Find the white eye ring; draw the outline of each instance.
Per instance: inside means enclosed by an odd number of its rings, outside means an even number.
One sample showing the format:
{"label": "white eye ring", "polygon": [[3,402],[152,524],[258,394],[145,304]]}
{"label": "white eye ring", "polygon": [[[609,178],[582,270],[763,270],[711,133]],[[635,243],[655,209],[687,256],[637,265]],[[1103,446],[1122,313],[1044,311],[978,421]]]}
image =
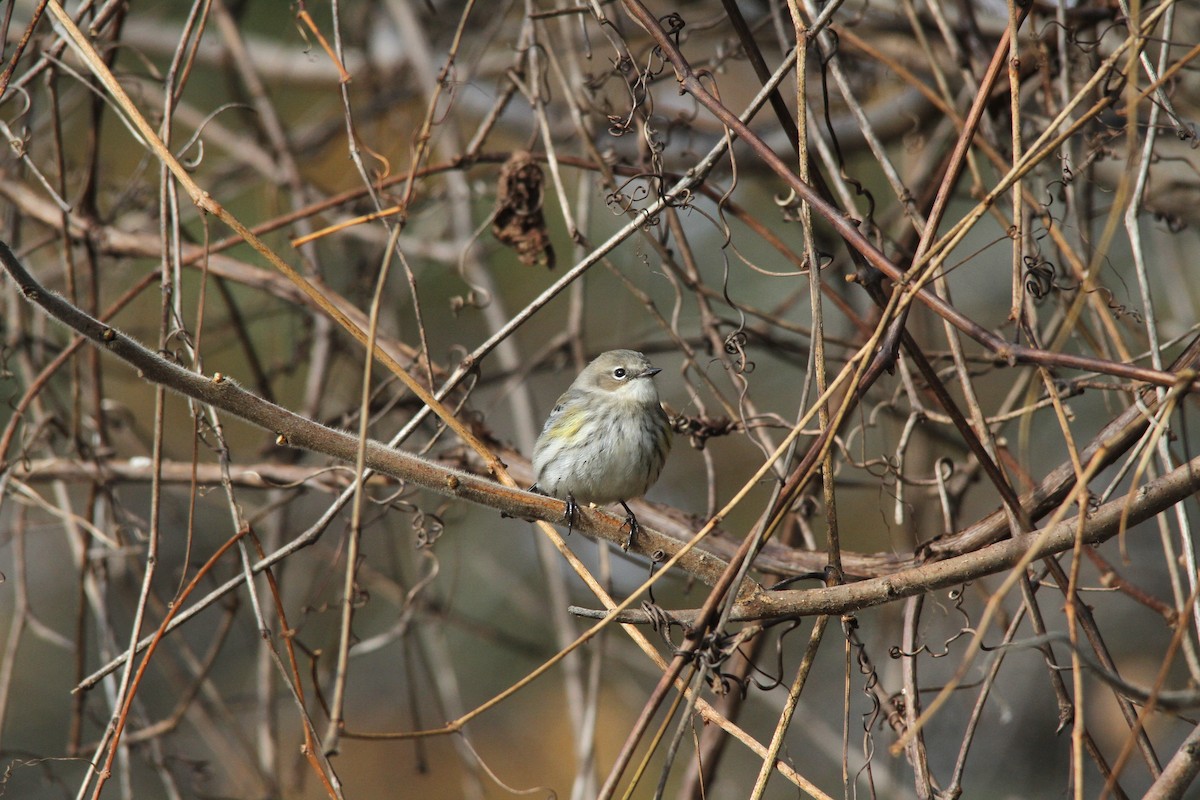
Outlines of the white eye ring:
{"label": "white eye ring", "polygon": [[626,378],[627,372],[623,367],[619,367],[613,370],[613,377],[619,380]]}

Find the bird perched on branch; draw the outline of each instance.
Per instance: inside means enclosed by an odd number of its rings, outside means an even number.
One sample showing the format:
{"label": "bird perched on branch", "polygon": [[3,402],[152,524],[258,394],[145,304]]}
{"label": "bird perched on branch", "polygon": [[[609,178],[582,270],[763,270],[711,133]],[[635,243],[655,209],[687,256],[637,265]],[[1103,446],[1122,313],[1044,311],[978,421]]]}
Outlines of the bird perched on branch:
{"label": "bird perched on branch", "polygon": [[670,448],[670,422],[661,405],[653,377],[660,372],[642,353],[630,350],[614,350],[603,353],[590,363],[558,400],[536,442],[533,459],[536,482],[533,489],[567,502],[568,532],[574,523],[578,503],[608,504],[620,503],[627,513],[626,522],[630,532],[623,549],[628,549],[640,527],[626,501],[643,496],[659,477]]}

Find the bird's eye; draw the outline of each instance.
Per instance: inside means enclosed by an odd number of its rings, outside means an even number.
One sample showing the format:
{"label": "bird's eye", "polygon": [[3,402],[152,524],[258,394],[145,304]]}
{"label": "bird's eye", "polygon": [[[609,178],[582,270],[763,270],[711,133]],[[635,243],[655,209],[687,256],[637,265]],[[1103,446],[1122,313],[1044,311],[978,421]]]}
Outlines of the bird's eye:
{"label": "bird's eye", "polygon": [[619,367],[613,370],[613,376],[618,380],[626,378],[627,372],[624,368]]}

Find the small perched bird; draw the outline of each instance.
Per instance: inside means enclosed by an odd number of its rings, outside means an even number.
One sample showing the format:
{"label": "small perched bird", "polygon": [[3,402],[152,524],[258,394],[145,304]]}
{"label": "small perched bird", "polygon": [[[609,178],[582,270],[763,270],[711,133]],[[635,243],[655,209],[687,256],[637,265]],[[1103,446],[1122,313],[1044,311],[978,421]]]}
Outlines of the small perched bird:
{"label": "small perched bird", "polygon": [[660,372],[642,353],[630,350],[614,350],[603,353],[590,363],[558,400],[536,442],[533,459],[536,481],[533,490],[567,501],[568,531],[573,524],[578,502],[601,504],[620,503],[625,510],[630,531],[624,550],[629,548],[640,526],[626,501],[643,496],[659,477],[670,449],[670,425],[652,378]]}

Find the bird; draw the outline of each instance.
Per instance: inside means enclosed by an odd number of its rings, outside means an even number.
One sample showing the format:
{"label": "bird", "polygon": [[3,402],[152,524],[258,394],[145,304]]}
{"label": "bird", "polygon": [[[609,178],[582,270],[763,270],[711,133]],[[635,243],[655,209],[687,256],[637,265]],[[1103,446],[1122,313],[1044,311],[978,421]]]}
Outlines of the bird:
{"label": "bird", "polygon": [[642,497],[659,478],[671,445],[671,423],[661,404],[653,378],[660,372],[642,353],[624,348],[603,353],[588,364],[558,399],[535,444],[532,463],[537,481],[531,489],[567,502],[565,518],[570,534],[580,502],[601,505],[620,503],[626,512],[630,535],[622,548],[627,551],[641,527],[626,501]]}

